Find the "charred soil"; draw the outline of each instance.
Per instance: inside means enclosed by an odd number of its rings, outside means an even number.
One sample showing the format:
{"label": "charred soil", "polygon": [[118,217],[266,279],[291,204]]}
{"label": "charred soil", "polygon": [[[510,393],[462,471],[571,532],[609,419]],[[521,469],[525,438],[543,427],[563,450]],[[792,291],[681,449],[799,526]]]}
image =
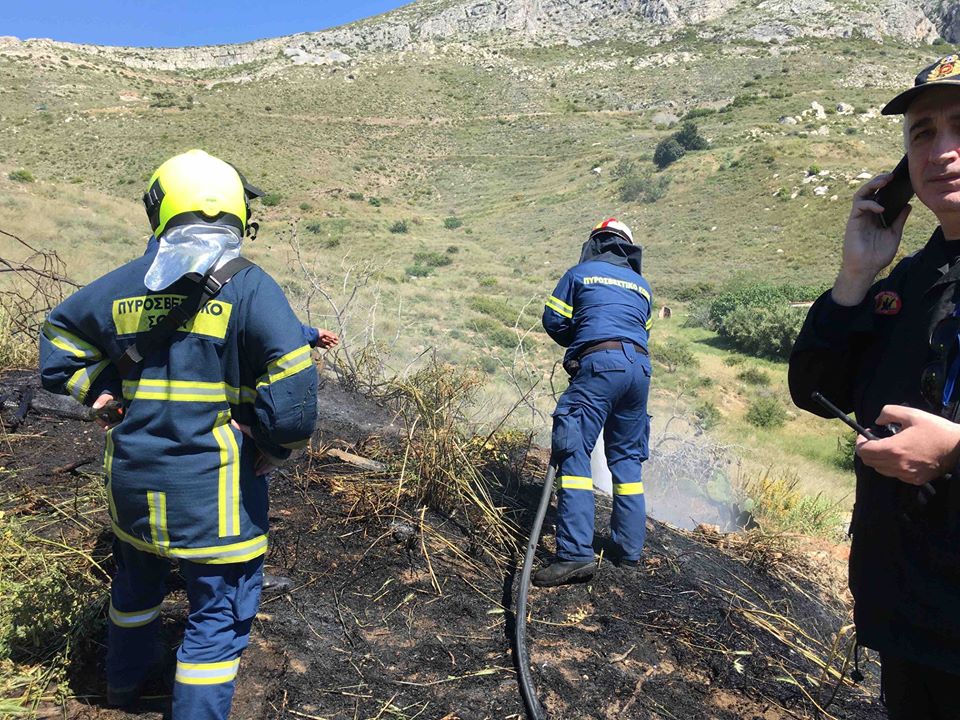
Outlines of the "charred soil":
{"label": "charred soil", "polygon": [[[498,566],[460,516],[448,517],[402,501],[388,511],[375,499],[398,484],[394,474],[359,468],[325,452],[337,444],[356,455],[371,456],[392,433],[389,414],[339,392],[321,400],[337,407],[309,453],[276,475],[271,483],[272,525],[267,571],[293,579],[292,587],[277,594],[266,590],[241,667],[232,717],[240,719],[294,718],[525,718],[511,650],[519,556],[504,556]],[[643,562],[639,568],[618,568],[603,557],[591,583],[531,592],[530,651],[539,696],[550,718],[736,719],[843,718],[863,720],[884,718],[869,667],[867,682],[857,687],[848,680],[853,648],[848,605],[825,550],[763,533],[722,534],[706,528],[688,533],[651,519]],[[5,510],[27,521],[45,519],[36,532],[87,552],[109,575],[112,566],[106,510],[90,502],[103,478],[98,467],[104,439],[95,425],[35,410],[6,438],[1,479]],[[70,646],[66,699],[41,701],[37,716],[91,720],[154,719],[168,714],[171,671],[157,677],[133,713],[106,708],[104,668],[107,586],[105,575],[100,590],[89,598],[96,621]],[[536,453],[526,460],[526,477],[495,486],[498,502],[514,509],[519,527],[529,528],[540,492],[538,476],[545,457]],[[172,656],[185,618],[185,595],[174,573],[163,609],[163,635]],[[599,500],[597,527],[604,528],[610,507]],[[6,417],[19,405],[19,396],[8,388]],[[548,559],[552,536],[541,539],[542,560]],[[69,467],[90,457],[93,463]]]}

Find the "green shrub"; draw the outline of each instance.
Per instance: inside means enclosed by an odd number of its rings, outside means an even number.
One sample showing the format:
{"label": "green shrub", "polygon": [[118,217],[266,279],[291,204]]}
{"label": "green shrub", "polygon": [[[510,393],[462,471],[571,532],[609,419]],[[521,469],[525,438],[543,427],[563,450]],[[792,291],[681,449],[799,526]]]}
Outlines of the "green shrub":
{"label": "green shrub", "polygon": [[680,341],[672,340],[666,343],[652,342],[650,348],[650,356],[653,361],[665,367],[668,373],[673,373],[682,368],[695,368],[699,366],[699,362],[688,344]]}
{"label": "green shrub", "polygon": [[311,211],[313,206],[310,203],[306,202],[301,202],[298,207],[301,211],[306,212]]}
{"label": "green shrub", "polygon": [[738,350],[757,357],[788,358],[796,337],[804,320],[804,313],[786,305],[781,307],[771,308],[739,307],[727,315],[718,330],[718,334],[728,340]]}
{"label": "green shrub", "polygon": [[447,217],[443,220],[443,225],[445,229],[452,230],[456,229],[462,226],[463,222],[459,217],[451,216]]}
{"label": "green shrub", "polygon": [[315,234],[319,234],[323,229],[323,223],[319,221],[312,221],[305,223],[304,228],[309,232]]}
{"label": "green shrub", "polygon": [[435,268],[416,265],[405,267],[405,273],[411,277],[426,277],[432,274]]}
{"label": "green shrub", "polygon": [[621,179],[633,175],[635,170],[635,162],[631,159],[622,157],[612,171],[611,176],[616,179]]}
{"label": "green shrub", "polygon": [[505,301],[496,297],[482,296],[471,296],[468,301],[468,306],[472,309],[484,315],[489,316],[498,320],[505,325],[512,327],[516,324],[519,313],[515,310]]}
{"label": "green shrub", "polygon": [[23,183],[32,183],[36,181],[33,175],[30,171],[23,169],[12,170],[8,175],[8,179],[14,182]]}
{"label": "green shrub", "polygon": [[261,197],[262,205],[269,207],[273,207],[279,205],[282,200],[282,195],[279,193],[268,193]]}
{"label": "green shrub", "polygon": [[787,420],[786,411],[782,403],[774,395],[759,395],[751,400],[745,417],[748,422],[756,427],[769,429],[781,427]]}
{"label": "green shrub", "polygon": [[837,438],[837,446],[832,459],[834,465],[839,469],[852,472],[854,469],[854,462],[857,434],[852,432]]}
{"label": "green shrub", "polygon": [[711,430],[718,424],[722,417],[720,412],[716,406],[710,401],[703,401],[694,410],[698,425],[702,430],[707,431]]}
{"label": "green shrub", "polygon": [[770,376],[763,370],[758,368],[750,367],[743,370],[737,374],[737,378],[749,385],[758,386],[768,386],[770,383]]}
{"label": "green shrub", "polygon": [[369,199],[368,197],[368,202],[371,206],[376,207],[380,207],[382,203],[382,201],[378,198],[374,197],[370,197]]}
{"label": "green shrub", "polygon": [[481,345],[492,345],[507,349],[514,349],[520,342],[516,332],[490,317],[482,316],[471,321],[472,327],[481,337]]}
{"label": "green shrub", "polygon": [[670,136],[660,141],[655,148],[653,160],[659,169],[663,169],[680,159],[685,153],[685,148],[678,142],[674,136]]}
{"label": "green shrub", "polygon": [[405,234],[409,232],[409,226],[407,220],[399,220],[390,225],[389,231],[394,234]]}
{"label": "green shrub", "polygon": [[679,131],[674,134],[674,137],[681,146],[687,151],[696,151],[705,149],[709,147],[709,143],[700,135],[699,130],[695,123],[691,122],[685,122]]}
{"label": "green shrub", "polygon": [[447,247],[445,252],[450,255],[459,254],[460,250],[459,246],[453,245]]}
{"label": "green shrub", "polygon": [[823,290],[823,286],[810,286],[795,284],[774,285],[767,283],[749,283],[733,284],[712,299],[709,305],[709,322],[712,329],[719,330],[727,314],[738,308],[745,307],[757,307],[774,308],[786,306],[792,301],[817,297]]}
{"label": "green shrub", "polygon": [[[421,251],[414,254],[413,259],[415,264],[434,268],[446,266],[452,264],[452,259],[449,255],[433,251]],[[396,232],[407,232],[405,230]]]}
{"label": "green shrub", "polygon": [[347,196],[349,200],[357,201],[361,201],[364,199],[364,195],[359,192],[350,192]]}
{"label": "green shrub", "polygon": [[694,108],[687,112],[684,117],[684,120],[693,120],[701,117],[705,117],[716,114],[716,110],[709,108]]}
{"label": "green shrub", "polygon": [[620,197],[623,202],[633,202],[637,200],[646,203],[652,203],[662,198],[665,193],[670,181],[667,176],[631,175],[621,179],[619,190]]}

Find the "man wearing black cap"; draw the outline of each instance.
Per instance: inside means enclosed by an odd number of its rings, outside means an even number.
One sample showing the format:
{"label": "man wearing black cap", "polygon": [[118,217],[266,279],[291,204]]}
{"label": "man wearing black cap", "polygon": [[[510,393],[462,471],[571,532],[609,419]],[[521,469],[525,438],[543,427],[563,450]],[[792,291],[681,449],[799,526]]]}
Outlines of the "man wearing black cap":
{"label": "man wearing black cap", "polygon": [[889,173],[872,179],[855,193],[845,233],[841,268],[832,289],[814,302],[795,346],[790,362],[790,391],[797,406],[826,417],[826,412],[810,399],[817,390],[846,411],[853,410],[864,426],[899,425],[898,434],[873,440],[858,438],[856,463],[857,489],[851,528],[850,582],[859,644],[877,650],[881,655],[883,695],[890,719],[960,719],[960,423],[960,166],[960,55],[950,55],[924,69],[909,88],[883,107],[884,115],[904,114],[904,138],[910,178],[918,199],[935,214],[940,224],[924,248],[899,262],[888,277],[874,283],[875,276],[894,259],[910,209],[909,204],[886,229],[878,220],[883,208],[872,196],[891,181]]}

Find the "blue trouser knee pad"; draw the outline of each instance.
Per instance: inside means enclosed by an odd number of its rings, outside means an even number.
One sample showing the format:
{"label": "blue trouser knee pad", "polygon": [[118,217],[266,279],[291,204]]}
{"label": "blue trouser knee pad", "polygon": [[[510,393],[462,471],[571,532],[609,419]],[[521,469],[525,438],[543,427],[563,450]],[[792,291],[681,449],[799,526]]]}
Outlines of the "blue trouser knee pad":
{"label": "blue trouser knee pad", "polygon": [[626,559],[639,559],[645,539],[645,509],[641,467],[648,454],[649,420],[646,410],[650,373],[649,359],[629,345],[622,349],[606,350],[589,354],[582,359],[580,369],[556,407],[551,441],[553,461],[558,467],[557,557],[565,561],[593,560],[594,504],[590,456],[601,431],[604,435],[607,460],[613,479],[614,507],[611,519],[612,538],[621,548]]}
{"label": "blue trouser knee pad", "polygon": [[[183,642],[177,653],[177,668],[173,694],[173,720],[225,720],[229,714],[241,654],[248,644],[250,628],[259,606],[263,560],[262,556],[243,563],[227,564],[204,564],[180,560],[180,572],[185,582],[190,606]],[[107,670],[108,682],[112,688],[125,689],[139,686],[157,658],[157,638],[160,604],[165,593],[164,582],[171,566],[170,562],[116,540],[117,573],[112,584]]]}

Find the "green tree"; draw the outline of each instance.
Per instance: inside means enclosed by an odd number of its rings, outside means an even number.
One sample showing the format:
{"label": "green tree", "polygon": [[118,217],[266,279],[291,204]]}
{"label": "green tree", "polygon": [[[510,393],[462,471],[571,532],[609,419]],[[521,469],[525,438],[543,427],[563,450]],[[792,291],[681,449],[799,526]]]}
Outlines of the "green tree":
{"label": "green tree", "polygon": [[660,141],[655,149],[653,160],[659,169],[663,169],[679,159],[686,153],[685,148],[678,142],[674,136],[670,136]]}

